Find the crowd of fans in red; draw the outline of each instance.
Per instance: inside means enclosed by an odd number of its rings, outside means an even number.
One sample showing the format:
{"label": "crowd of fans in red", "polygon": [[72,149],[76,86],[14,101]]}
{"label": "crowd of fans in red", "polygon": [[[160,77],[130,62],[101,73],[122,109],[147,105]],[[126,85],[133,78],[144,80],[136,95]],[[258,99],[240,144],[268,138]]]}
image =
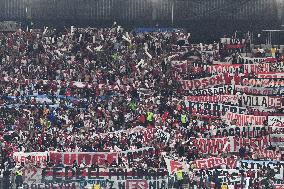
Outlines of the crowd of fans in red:
{"label": "crowd of fans in red", "polygon": [[[119,26],[115,25],[110,28],[100,29],[88,28],[66,29],[60,32],[54,29],[45,28],[44,31],[34,30],[28,32],[20,30],[14,33],[0,34],[0,131],[2,166],[7,168],[13,164],[13,153],[21,151],[26,152],[55,151],[72,152],[77,151],[90,152],[124,150],[131,150],[151,146],[155,147],[156,154],[130,166],[149,168],[166,168],[165,162],[160,154],[164,152],[173,157],[184,158],[189,162],[204,156],[199,154],[189,139],[193,137],[201,137],[213,125],[227,127],[221,120],[188,114],[182,97],[187,94],[181,87],[180,79],[194,79],[211,75],[202,66],[224,58],[224,54],[219,54],[219,44],[215,43],[202,48],[217,52],[210,56],[204,56],[200,51],[200,46],[189,45],[190,37],[185,31],[143,33],[127,32]],[[159,128],[171,135],[169,139],[165,144],[155,139],[147,141],[143,140],[143,132],[134,136],[130,134],[116,131],[131,129],[138,126]],[[172,60],[186,60],[190,57],[194,63],[187,66],[188,74],[181,76],[171,65]],[[186,114],[187,123],[182,125],[181,114]],[[182,53],[178,53],[185,43],[189,48]],[[246,149],[241,149],[245,156],[252,156]],[[123,166],[124,162],[120,160],[117,166]],[[227,55],[235,57],[236,52]]]}

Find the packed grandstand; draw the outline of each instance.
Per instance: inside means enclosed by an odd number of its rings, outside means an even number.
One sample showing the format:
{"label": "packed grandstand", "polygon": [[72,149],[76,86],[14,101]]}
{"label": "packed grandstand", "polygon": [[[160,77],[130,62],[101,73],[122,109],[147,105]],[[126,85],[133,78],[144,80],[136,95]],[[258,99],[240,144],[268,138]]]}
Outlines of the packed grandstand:
{"label": "packed grandstand", "polygon": [[183,30],[142,32],[144,31],[129,31],[118,25],[107,28],[66,28],[62,31],[46,27],[42,29],[20,29],[13,33],[0,33],[0,128],[2,188],[6,189],[15,187],[27,189],[56,188],[140,189],[195,188],[238,189],[284,188],[284,159],[283,153],[284,139],[283,89],[284,65],[283,59],[284,51],[278,46],[253,46],[250,41],[250,33],[245,32],[240,36],[230,34],[211,44],[191,44],[191,34]]}

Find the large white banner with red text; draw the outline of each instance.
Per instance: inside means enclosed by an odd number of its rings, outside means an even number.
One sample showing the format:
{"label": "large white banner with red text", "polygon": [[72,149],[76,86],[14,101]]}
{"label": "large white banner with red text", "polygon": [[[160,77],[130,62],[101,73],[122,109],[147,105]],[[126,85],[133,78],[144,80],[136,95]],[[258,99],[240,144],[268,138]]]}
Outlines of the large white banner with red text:
{"label": "large white banner with red text", "polygon": [[263,125],[267,118],[266,116],[258,116],[250,115],[238,114],[229,112],[228,111],[224,117],[227,122],[230,123],[234,120],[236,120],[236,125],[239,126],[246,126],[253,125],[251,126],[259,125]]}
{"label": "large white banner with red text", "polygon": [[13,157],[17,165],[21,165],[21,163],[28,164],[36,165],[42,167],[46,166],[48,157],[48,152],[14,152]]}

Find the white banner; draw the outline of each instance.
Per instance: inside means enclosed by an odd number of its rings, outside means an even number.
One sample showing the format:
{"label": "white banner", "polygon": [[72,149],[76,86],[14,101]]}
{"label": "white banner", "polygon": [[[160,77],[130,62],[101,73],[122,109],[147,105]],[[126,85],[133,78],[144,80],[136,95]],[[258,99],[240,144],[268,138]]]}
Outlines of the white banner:
{"label": "white banner", "polygon": [[284,162],[282,161],[258,161],[246,160],[242,160],[237,163],[237,167],[238,167],[243,170],[245,170],[245,171],[250,169],[253,170],[258,170],[263,169],[267,170],[267,166],[268,167],[274,170],[275,174],[274,178],[277,179],[283,180],[284,179],[283,175],[284,169]]}
{"label": "white banner", "polygon": [[259,125],[261,126],[265,123],[263,122],[267,120],[266,116],[260,116],[248,115],[238,114],[229,112],[228,111],[224,117],[224,119],[228,122],[226,123],[230,123],[234,120],[238,121],[236,123],[237,126],[247,126],[251,124],[252,126]]}
{"label": "white banner", "polygon": [[24,177],[24,182],[23,187],[28,189],[37,188],[69,188],[86,188],[85,183],[89,187],[93,187],[94,184],[98,185],[102,188],[129,189],[148,189],[150,188],[167,189],[168,182],[167,181],[167,173],[165,169],[149,169],[145,171],[121,168],[71,168],[73,167],[68,168],[52,167],[54,168],[38,169],[34,169],[32,173],[29,177]]}
{"label": "white banner", "polygon": [[243,94],[245,95],[239,95],[239,101],[241,102],[240,106],[251,106],[249,107],[259,106],[267,108],[281,108],[282,106],[282,97],[278,96],[261,96],[249,95]]}
{"label": "white banner", "polygon": [[191,91],[189,91],[189,94],[192,95],[197,96],[195,95],[204,96],[209,96],[222,95],[233,94],[234,86],[230,85],[224,85],[219,87],[215,87],[204,89],[199,89]]}
{"label": "white banner", "polygon": [[284,116],[268,116],[268,125],[274,127],[284,127]]}
{"label": "white banner", "polygon": [[48,152],[14,152],[13,157],[17,165],[21,165],[22,162],[26,164],[35,165],[40,165],[38,166],[42,167],[46,166],[48,154]]}
{"label": "white banner", "polygon": [[269,72],[271,73],[259,73],[257,74],[258,78],[263,78],[267,79],[274,78],[284,78],[284,73],[280,72],[281,73],[274,72],[276,73],[271,72],[273,73]]}
{"label": "white banner", "polygon": [[235,91],[242,92],[248,94],[266,95],[280,94],[284,94],[284,93],[283,89],[281,93],[281,90],[278,88],[269,88],[259,87],[245,86],[239,85],[235,85],[234,88]]}

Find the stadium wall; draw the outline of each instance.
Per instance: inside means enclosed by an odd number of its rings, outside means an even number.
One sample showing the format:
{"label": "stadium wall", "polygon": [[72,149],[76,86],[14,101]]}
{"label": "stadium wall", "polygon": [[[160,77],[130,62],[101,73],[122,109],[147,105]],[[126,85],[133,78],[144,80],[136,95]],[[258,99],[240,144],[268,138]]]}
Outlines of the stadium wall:
{"label": "stadium wall", "polygon": [[275,29],[281,25],[281,16],[277,10],[277,0],[183,0],[0,0],[0,21],[11,20],[23,23],[28,23],[32,22],[36,25],[50,25],[61,26],[65,25],[90,26],[101,26],[110,25],[115,21],[126,27],[139,27],[143,26],[152,27],[158,25],[161,27],[181,27],[194,30],[197,34],[203,35],[204,32],[210,31],[208,38],[215,36],[219,37],[225,33],[237,30]]}

